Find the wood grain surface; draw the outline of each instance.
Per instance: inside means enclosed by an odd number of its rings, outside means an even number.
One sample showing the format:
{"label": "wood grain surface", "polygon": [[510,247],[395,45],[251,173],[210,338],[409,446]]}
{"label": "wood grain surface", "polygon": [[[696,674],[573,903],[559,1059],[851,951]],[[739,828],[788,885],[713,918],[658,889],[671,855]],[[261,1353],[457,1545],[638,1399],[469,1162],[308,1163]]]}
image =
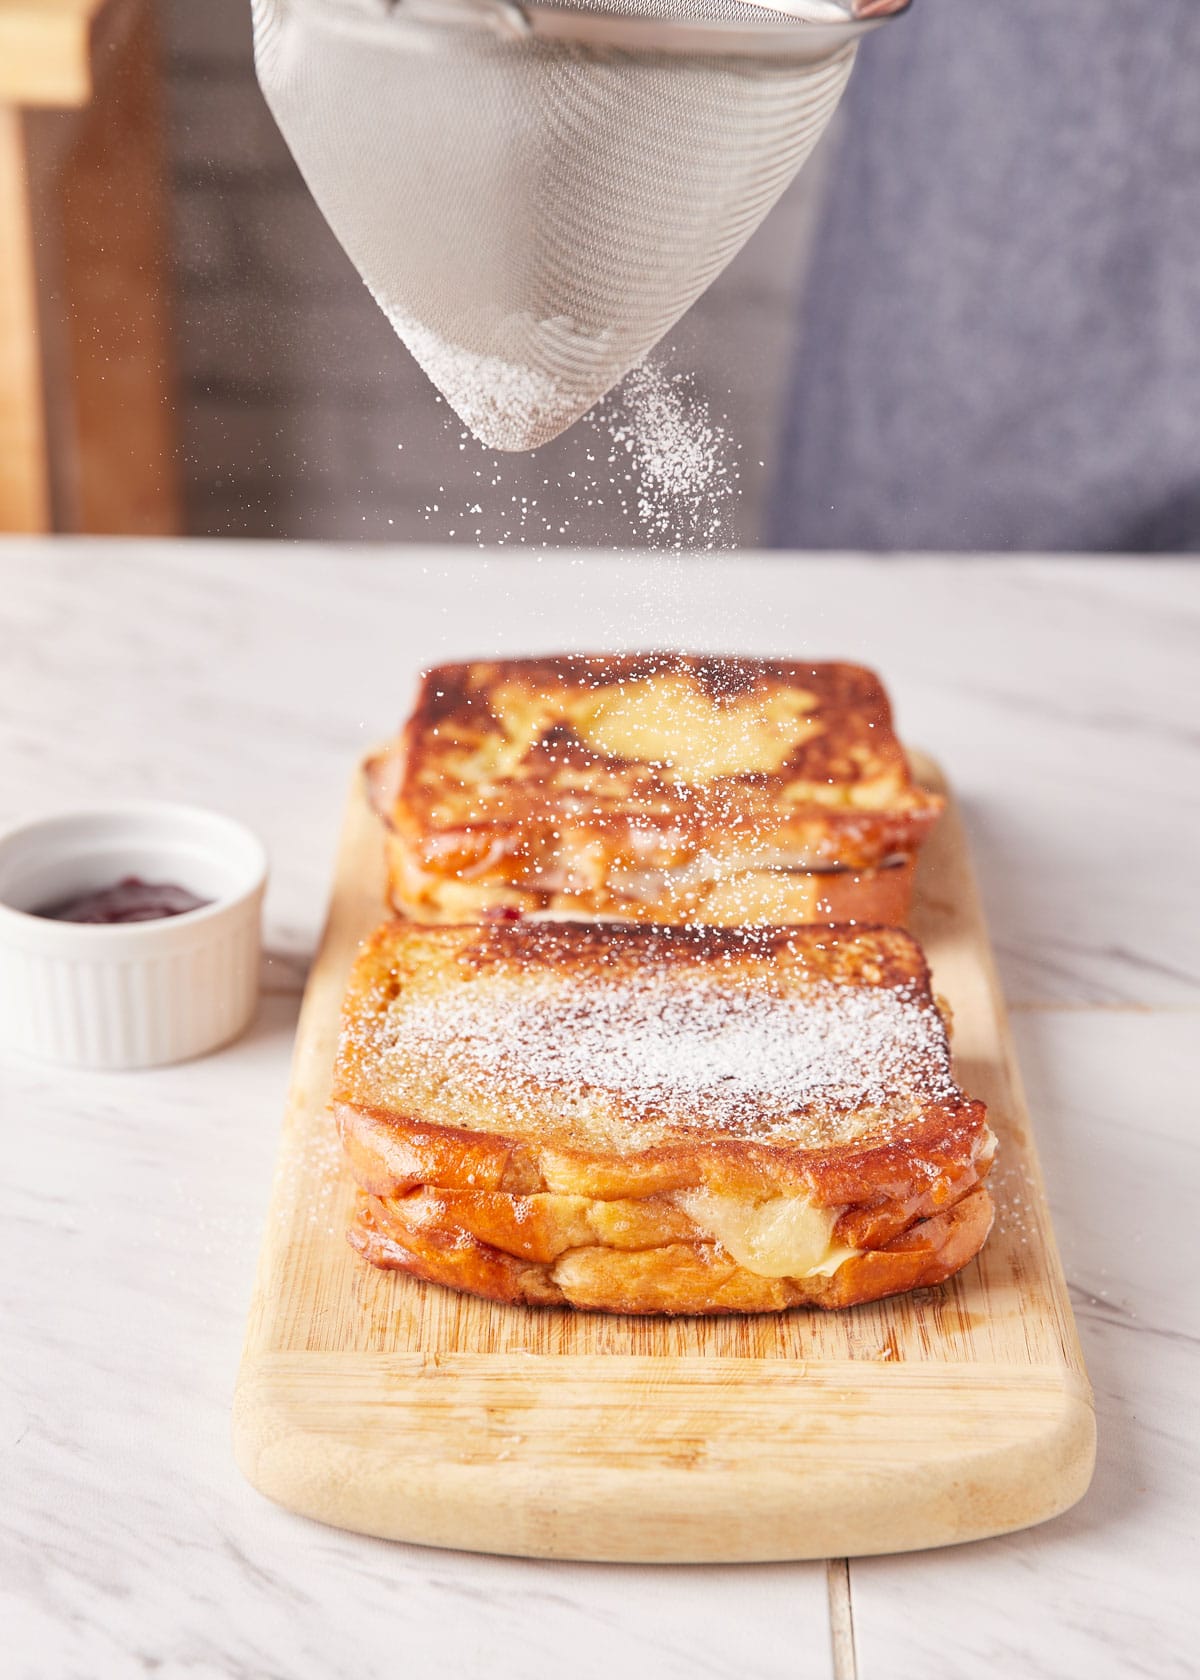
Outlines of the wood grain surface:
{"label": "wood grain surface", "polygon": [[[344,1239],[354,1192],[326,1109],[341,997],[357,942],[381,919],[383,879],[380,836],[356,778],[345,825],[326,933],[305,994],[279,1161],[235,1403],[235,1454],[250,1482],[282,1505],[329,1523],[391,1538],[481,1551],[596,1560],[737,1561],[858,1555],[920,1548],[997,1534],[1053,1517],[1084,1494],[1094,1462],[1093,1410],[960,818],[953,801],[920,860],[913,927],[931,958],[935,987],[953,1006],[956,1072],[963,1087],[986,1101],[1001,1145],[992,1177],[998,1223],[981,1257],[943,1287],[833,1314],[801,1309],[783,1314],[676,1321],[501,1306],[366,1266]],[[920,779],[941,787],[936,766],[918,758]]]}

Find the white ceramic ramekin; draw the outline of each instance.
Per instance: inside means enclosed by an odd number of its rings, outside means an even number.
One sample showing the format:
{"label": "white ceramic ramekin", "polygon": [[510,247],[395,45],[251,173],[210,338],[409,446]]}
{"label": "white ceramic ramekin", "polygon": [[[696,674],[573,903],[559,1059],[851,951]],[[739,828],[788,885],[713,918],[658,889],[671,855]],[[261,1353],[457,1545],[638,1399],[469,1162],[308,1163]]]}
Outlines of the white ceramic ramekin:
{"label": "white ceramic ramekin", "polygon": [[[159,802],[132,802],[57,815],[14,828],[0,836],[0,1040],[25,1053],[63,1065],[104,1069],[147,1067],[192,1058],[233,1039],[249,1024],[257,999],[261,914],[267,862],[262,844],[244,826],[201,808]],[[37,915],[33,911],[109,886],[130,875],[180,884],[210,902],[193,911],[156,920],[110,925],[72,924]]]}

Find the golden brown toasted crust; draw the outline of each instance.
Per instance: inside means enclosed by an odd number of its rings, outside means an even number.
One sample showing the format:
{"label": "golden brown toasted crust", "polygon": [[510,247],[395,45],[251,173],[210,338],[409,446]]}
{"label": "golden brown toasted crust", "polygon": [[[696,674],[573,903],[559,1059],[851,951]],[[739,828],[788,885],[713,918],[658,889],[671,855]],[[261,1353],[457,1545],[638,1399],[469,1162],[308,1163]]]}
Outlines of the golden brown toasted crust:
{"label": "golden brown toasted crust", "polygon": [[717,878],[703,878],[686,868],[659,872],[656,880],[639,870],[635,880],[614,861],[606,876],[577,891],[556,890],[464,874],[451,877],[415,866],[409,845],[390,830],[384,834],[389,902],[400,912],[423,922],[454,924],[498,915],[564,919],[605,919],[735,926],[851,923],[905,926],[911,906],[915,859],[899,857],[878,868],[809,870],[773,867],[737,870]]}
{"label": "golden brown toasted crust", "polygon": [[[466,919],[489,907],[668,920],[833,919],[846,912],[863,921],[907,897],[907,880],[884,879],[886,862],[911,860],[942,808],[941,797],[914,785],[879,678],[859,666],[660,654],[568,656],[438,666],[427,674],[401,739],[370,766],[371,795],[389,829],[389,888],[396,908],[429,919]],[[859,878],[834,885],[804,876],[844,870]],[[764,887],[748,878],[761,871],[793,877]],[[828,916],[819,901],[837,898]]]}
{"label": "golden brown toasted crust", "polygon": [[[559,1301],[616,1311],[759,1311],[803,1302],[837,1306],[941,1279],[970,1258],[986,1236],[990,1204],[982,1187],[993,1149],[984,1106],[961,1095],[949,1077],[945,1037],[920,947],[899,929],[705,928],[612,924],[499,923],[455,928],[388,924],[364,944],[351,979],[333,1093],[339,1128],[363,1194],[353,1241],[373,1261],[501,1300]],[[638,1012],[658,1031],[686,1031],[689,1020],[733,1035],[760,1019],[770,1045],[816,1021],[817,1062],[826,1032],[853,1062],[857,1032],[885,1044],[879,1068],[867,1068],[863,1090],[797,1083],[785,1060],[735,1098],[718,1058],[711,1091],[693,1084],[648,1086],[628,1051],[644,1052]],[[704,1222],[705,1197],[751,1213],[797,1202],[826,1214],[837,1263],[810,1276],[762,1276],[735,1260]],[[898,1058],[885,1052],[892,1027],[909,1048]],[[770,1105],[809,1091],[794,1113]]]}
{"label": "golden brown toasted crust", "polygon": [[994,1210],[986,1189],[980,1184],[945,1210],[913,1223],[888,1243],[848,1256],[832,1274],[798,1279],[760,1276],[740,1265],[717,1243],[682,1239],[644,1248],[592,1242],[567,1250],[553,1263],[524,1258],[480,1241],[451,1224],[409,1222],[396,1217],[392,1204],[360,1193],[358,1218],[349,1235],[354,1247],[373,1264],[509,1304],[568,1305],[582,1309],[635,1314],[704,1315],[777,1311],[800,1305],[840,1309],[945,1281],[978,1254],[991,1228]]}

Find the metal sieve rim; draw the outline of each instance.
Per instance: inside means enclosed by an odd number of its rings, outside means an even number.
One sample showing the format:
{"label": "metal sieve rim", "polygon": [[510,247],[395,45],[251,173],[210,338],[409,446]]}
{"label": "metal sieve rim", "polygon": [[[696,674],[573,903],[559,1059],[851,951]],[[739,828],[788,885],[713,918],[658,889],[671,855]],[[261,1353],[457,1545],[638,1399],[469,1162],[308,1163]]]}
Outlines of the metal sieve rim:
{"label": "metal sieve rim", "polygon": [[[661,17],[530,0],[341,0],[338,10],[340,26],[373,31],[381,24],[431,30],[456,29],[485,30],[500,37],[602,53],[610,51],[628,55],[713,56],[818,64],[833,57],[888,20],[907,11],[913,0],[848,0],[845,21],[804,19],[784,20],[769,0],[741,0],[748,7],[762,7],[764,21]],[[295,0],[297,11],[308,10],[304,0]]]}

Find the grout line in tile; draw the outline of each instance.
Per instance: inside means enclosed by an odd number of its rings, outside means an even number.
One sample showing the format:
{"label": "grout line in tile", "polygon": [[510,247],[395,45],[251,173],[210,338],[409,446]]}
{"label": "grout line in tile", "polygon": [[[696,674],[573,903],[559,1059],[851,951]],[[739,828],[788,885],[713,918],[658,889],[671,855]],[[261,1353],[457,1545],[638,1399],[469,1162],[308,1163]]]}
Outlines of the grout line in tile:
{"label": "grout line in tile", "polygon": [[858,1680],[858,1674],[854,1634],[849,1561],[843,1558],[826,1560],[826,1569],[833,1667],[833,1680]]}

